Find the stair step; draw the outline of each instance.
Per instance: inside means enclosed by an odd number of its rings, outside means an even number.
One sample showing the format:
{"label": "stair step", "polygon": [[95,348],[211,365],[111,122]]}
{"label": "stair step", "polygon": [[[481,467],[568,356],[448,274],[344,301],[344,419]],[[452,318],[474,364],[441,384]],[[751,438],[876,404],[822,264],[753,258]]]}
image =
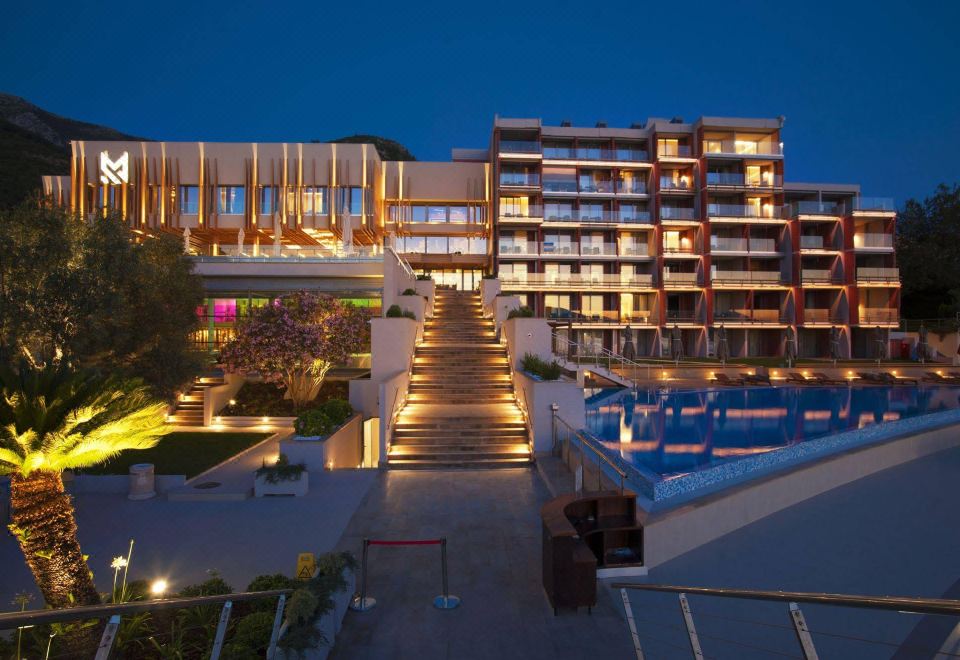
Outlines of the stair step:
{"label": "stair step", "polygon": [[388,459],[388,466],[392,469],[489,469],[526,467],[532,463],[529,457],[522,458],[496,459],[479,458],[475,459],[460,459],[453,461],[410,459]]}

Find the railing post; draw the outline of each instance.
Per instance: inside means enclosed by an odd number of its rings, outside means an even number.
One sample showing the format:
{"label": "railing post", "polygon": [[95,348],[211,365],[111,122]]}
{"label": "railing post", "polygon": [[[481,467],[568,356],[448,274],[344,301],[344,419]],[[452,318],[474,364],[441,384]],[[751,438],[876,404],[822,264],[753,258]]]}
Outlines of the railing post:
{"label": "railing post", "polygon": [[95,656],[95,660],[106,660],[109,656],[115,639],[117,634],[121,619],[120,615],[113,615],[106,626],[103,633]]}
{"label": "railing post", "polygon": [[219,660],[220,654],[222,650],[226,633],[227,627],[232,609],[232,601],[227,600],[224,604],[221,613],[217,628],[213,646],[211,651],[210,660]]}
{"label": "railing post", "polygon": [[361,575],[361,585],[360,592],[354,596],[349,607],[351,610],[363,612],[370,610],[376,605],[376,600],[366,595],[368,567],[368,552],[370,542],[368,538],[364,538],[362,548]]}
{"label": "railing post", "polygon": [[266,660],[273,660],[275,656],[279,638],[279,634],[282,623],[286,597],[285,594],[281,594],[278,599],[274,622],[266,655]]}
{"label": "railing post", "polygon": [[447,544],[447,540],[444,536],[441,541],[442,585],[442,594],[436,597],[433,603],[436,608],[441,609],[453,609],[459,606],[460,602],[460,598],[449,594],[448,583],[447,552],[446,553]]}
{"label": "railing post", "polygon": [[635,622],[631,606],[626,589],[621,588],[620,591],[631,636],[637,660],[645,660]]}
{"label": "railing post", "polygon": [[679,600],[685,624],[689,638],[692,653],[695,660],[701,660],[704,658],[692,616],[692,612],[690,608],[685,594],[679,593]]}
{"label": "railing post", "polygon": [[805,660],[818,660],[818,656],[809,630],[804,617],[797,603],[792,602],[788,604],[791,617]]}

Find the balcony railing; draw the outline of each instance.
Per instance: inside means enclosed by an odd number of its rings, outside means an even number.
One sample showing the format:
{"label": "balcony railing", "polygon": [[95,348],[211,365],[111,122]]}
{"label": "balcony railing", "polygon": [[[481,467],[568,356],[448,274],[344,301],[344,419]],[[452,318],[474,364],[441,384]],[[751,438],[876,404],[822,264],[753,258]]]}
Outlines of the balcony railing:
{"label": "balcony railing", "polygon": [[781,314],[779,309],[730,309],[726,310],[718,310],[714,312],[714,319],[718,321],[730,321],[744,323],[778,323],[782,322],[784,318]]}
{"label": "balcony railing", "polygon": [[690,180],[678,179],[674,179],[671,177],[660,177],[660,190],[673,190],[688,191],[693,189],[692,183]]}
{"label": "balcony railing", "polygon": [[857,281],[864,281],[899,282],[900,278],[898,268],[880,268],[862,267],[856,269],[856,275]]}
{"label": "balcony railing", "polygon": [[698,323],[701,321],[701,317],[695,311],[689,310],[668,310],[666,312],[666,320],[668,324],[679,323]]}
{"label": "balcony railing", "polygon": [[499,277],[502,287],[506,290],[521,288],[586,289],[620,290],[639,289],[650,289],[653,285],[653,274],[607,274],[599,275],[570,273],[566,274],[546,273],[521,273],[519,274],[501,274]]}
{"label": "balcony railing", "polygon": [[543,180],[543,192],[566,193],[576,194],[578,191],[578,186],[576,181],[560,180]]}
{"label": "balcony railing", "polygon": [[750,187],[757,188],[782,187],[782,175],[762,174],[759,176],[748,176],[742,173],[712,172],[707,172],[707,185],[712,186]]}
{"label": "balcony railing", "polygon": [[795,217],[801,215],[842,216],[844,212],[843,206],[839,204],[831,202],[805,201],[792,202],[788,207],[790,216]]}
{"label": "balcony railing", "polygon": [[781,275],[779,271],[737,271],[717,270],[712,273],[711,278],[713,282],[724,283],[768,284],[777,284],[781,282]]}
{"label": "balcony railing", "polygon": [[801,249],[823,249],[824,243],[823,237],[818,235],[800,235],[800,245]]}
{"label": "balcony railing", "polygon": [[499,244],[499,254],[502,256],[536,256],[538,253],[536,242],[501,241]]}
{"label": "balcony railing", "polygon": [[676,145],[664,144],[658,146],[658,153],[659,157],[690,157],[692,153],[691,147],[688,145]]}
{"label": "balcony railing", "polygon": [[805,308],[803,312],[803,319],[805,323],[836,323],[841,322],[839,318],[830,308]]}
{"label": "balcony railing", "polygon": [[585,209],[563,209],[559,210],[548,210],[543,219],[548,222],[582,222],[611,223],[616,222],[616,215],[609,211],[605,211]]}
{"label": "balcony railing", "polygon": [[663,275],[663,281],[665,286],[676,285],[696,285],[699,281],[698,273],[694,272],[680,272],[664,270]]}
{"label": "balcony railing", "polygon": [[748,252],[748,240],[741,238],[730,238],[711,236],[711,250],[719,252],[725,251],[740,252]]}
{"label": "balcony railing", "polygon": [[695,209],[691,208],[662,206],[659,211],[660,220],[693,220],[695,217]]}
{"label": "balcony railing", "polygon": [[860,308],[858,316],[860,324],[881,323],[897,323],[899,320],[899,314],[897,309],[883,308]]}
{"label": "balcony railing", "polygon": [[544,210],[542,206],[530,205],[525,208],[517,207],[500,207],[499,217],[503,219],[520,220],[528,218],[543,218]]}
{"label": "balcony railing", "polygon": [[608,194],[614,192],[614,182],[611,180],[602,180],[586,179],[579,182],[579,193],[604,193]]}
{"label": "balcony railing", "polygon": [[784,217],[783,207],[779,206],[765,205],[761,206],[749,205],[707,204],[707,214],[712,217],[733,217],[756,218],[764,218],[779,219]]}
{"label": "balcony railing", "polygon": [[771,238],[749,238],[749,252],[763,252],[770,253],[777,252],[776,244],[776,240]]}
{"label": "balcony railing", "polygon": [[834,276],[831,270],[827,269],[801,269],[801,280],[803,284],[824,283],[832,283],[839,282],[839,277]]}
{"label": "balcony railing", "polygon": [[541,146],[539,142],[535,141],[501,140],[499,144],[499,153],[506,153],[539,154],[541,150]]}
{"label": "balcony railing", "polygon": [[335,249],[318,247],[314,248],[306,247],[298,250],[288,246],[277,249],[271,244],[260,245],[258,252],[254,254],[254,246],[245,244],[243,252],[238,253],[236,245],[219,245],[219,255],[205,255],[191,256],[192,260],[199,263],[288,262],[298,261],[315,263],[328,261],[334,262],[374,261],[383,260],[382,252],[373,247],[355,247],[350,251],[346,251],[339,247]]}
{"label": "balcony railing", "polygon": [[896,209],[893,198],[880,198],[858,197],[853,199],[852,210],[857,211],[874,211],[895,212]]}
{"label": "balcony railing", "polygon": [[703,140],[703,152],[706,154],[732,154],[748,156],[755,155],[782,155],[782,150],[779,144],[771,140],[741,140],[732,139],[728,140]]}
{"label": "balcony railing", "polygon": [[552,255],[575,256],[579,254],[579,248],[578,244],[566,243],[542,242],[540,246],[540,253],[546,255]]}
{"label": "balcony railing", "polygon": [[894,244],[892,234],[874,233],[856,233],[853,238],[854,248],[893,248]]}
{"label": "balcony railing", "polygon": [[583,256],[617,256],[617,247],[615,243],[605,243],[601,244],[591,243],[582,243],[580,246],[580,254]]}
{"label": "balcony railing", "polygon": [[642,224],[651,222],[651,215],[649,211],[625,211],[621,210],[619,214],[619,222],[633,224]]}
{"label": "balcony railing", "polygon": [[661,250],[664,255],[677,254],[696,254],[693,246],[687,245],[663,245]]}
{"label": "balcony railing", "polygon": [[540,175],[536,173],[511,173],[501,172],[500,177],[500,185],[512,187],[536,187],[540,185]]}
{"label": "balcony railing", "polygon": [[634,181],[617,181],[616,190],[617,194],[630,195],[642,195],[647,194],[647,187],[645,182],[633,180]]}
{"label": "balcony railing", "polygon": [[544,159],[569,160],[612,161],[635,162],[648,160],[648,154],[645,150],[625,149],[615,149],[559,147],[543,147],[543,155]]}
{"label": "balcony railing", "polygon": [[619,252],[620,256],[642,256],[644,257],[649,256],[649,246],[645,243],[635,243],[633,244],[621,244]]}

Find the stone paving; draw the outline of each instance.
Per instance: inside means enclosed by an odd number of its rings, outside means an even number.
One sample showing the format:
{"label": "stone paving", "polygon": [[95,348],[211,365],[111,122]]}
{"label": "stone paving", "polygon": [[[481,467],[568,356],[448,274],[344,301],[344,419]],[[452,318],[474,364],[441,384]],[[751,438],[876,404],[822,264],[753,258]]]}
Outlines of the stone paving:
{"label": "stone paving", "polygon": [[378,599],[377,607],[365,613],[348,612],[331,657],[342,659],[371,658],[543,659],[572,658],[626,658],[633,652],[618,602],[604,592],[591,616],[583,609],[554,615],[541,585],[541,540],[539,508],[551,496],[532,468],[466,471],[391,471],[381,474],[348,526],[337,548],[360,552],[363,537],[382,539],[420,539],[447,536],[451,593],[462,597],[462,606],[449,612],[433,609],[432,600],[441,591],[438,547],[371,547],[368,594]]}

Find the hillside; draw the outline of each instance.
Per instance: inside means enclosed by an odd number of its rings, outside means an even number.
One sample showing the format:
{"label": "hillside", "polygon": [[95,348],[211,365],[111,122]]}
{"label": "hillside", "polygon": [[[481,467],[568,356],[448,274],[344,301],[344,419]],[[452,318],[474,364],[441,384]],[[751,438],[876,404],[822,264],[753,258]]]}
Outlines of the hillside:
{"label": "hillside", "polygon": [[328,142],[341,143],[365,143],[374,145],[381,159],[385,161],[416,161],[415,156],[404,146],[396,141],[377,136],[365,134],[356,135],[330,140]]}

